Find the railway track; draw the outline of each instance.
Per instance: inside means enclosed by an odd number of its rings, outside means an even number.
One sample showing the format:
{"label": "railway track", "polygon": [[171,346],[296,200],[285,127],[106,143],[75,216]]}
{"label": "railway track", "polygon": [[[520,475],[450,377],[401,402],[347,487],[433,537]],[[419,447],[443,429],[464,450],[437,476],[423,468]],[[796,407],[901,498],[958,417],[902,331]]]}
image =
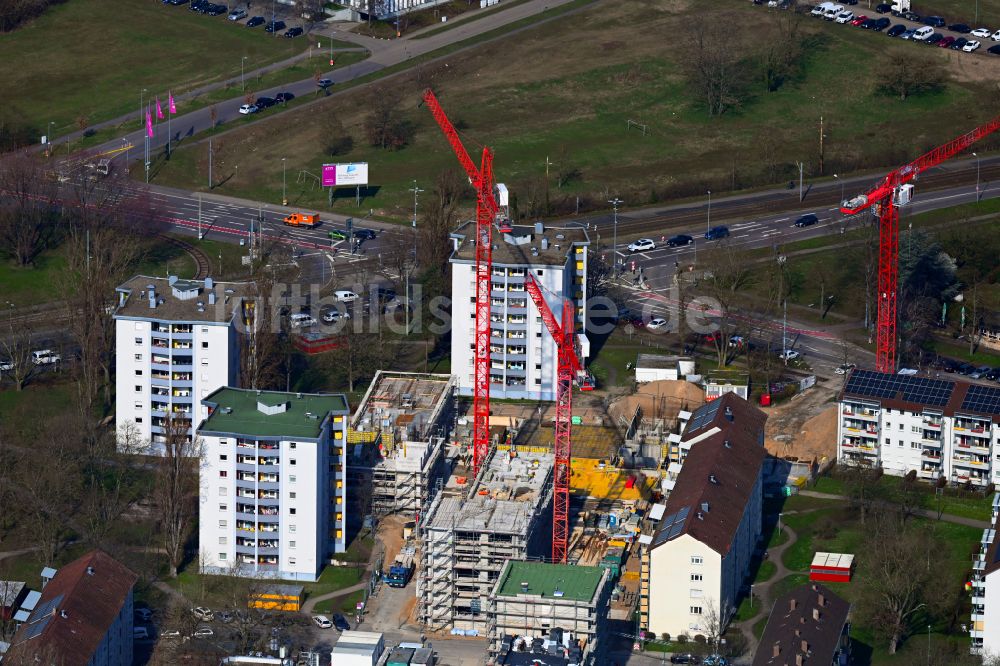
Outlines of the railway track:
{"label": "railway track", "polygon": [[[713,202],[711,210],[712,221],[720,223],[737,220],[750,220],[756,217],[775,213],[800,211],[807,207],[820,208],[830,208],[840,204],[841,187],[835,182],[812,187],[803,202],[798,201],[798,188],[767,193],[751,199]],[[629,213],[619,213],[618,230],[619,236],[655,231],[678,230],[704,224],[706,220],[706,202],[696,202],[658,215],[629,220]],[[918,185],[920,192],[929,192],[962,185],[969,185],[974,182],[976,167],[950,170],[922,177]],[[980,182],[986,183],[1000,179],[1000,163],[988,163],[983,162],[980,171]],[[845,197],[849,198],[868,188],[855,185],[844,190]],[[611,215],[601,215],[601,224],[610,220]],[[872,182],[878,181],[878,177],[873,177]]]}
{"label": "railway track", "polygon": [[210,264],[208,256],[200,249],[182,240],[161,233],[156,235],[161,239],[181,249],[192,257],[196,264],[196,273],[192,279],[203,279],[209,276],[210,268]]}

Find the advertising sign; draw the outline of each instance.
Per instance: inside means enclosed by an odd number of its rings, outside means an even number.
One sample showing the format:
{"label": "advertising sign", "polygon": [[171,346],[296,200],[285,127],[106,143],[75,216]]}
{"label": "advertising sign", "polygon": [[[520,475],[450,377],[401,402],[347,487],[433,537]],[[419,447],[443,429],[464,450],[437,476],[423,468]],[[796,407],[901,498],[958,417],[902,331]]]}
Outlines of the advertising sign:
{"label": "advertising sign", "polygon": [[347,163],[345,164],[324,164],[322,172],[322,185],[329,187],[352,186],[368,185],[368,163]]}

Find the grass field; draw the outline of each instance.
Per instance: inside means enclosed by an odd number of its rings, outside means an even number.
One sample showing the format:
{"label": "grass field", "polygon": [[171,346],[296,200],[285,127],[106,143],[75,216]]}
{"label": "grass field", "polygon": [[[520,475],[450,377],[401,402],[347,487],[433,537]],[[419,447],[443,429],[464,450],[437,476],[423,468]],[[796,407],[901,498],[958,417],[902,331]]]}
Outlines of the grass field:
{"label": "grass field", "polygon": [[211,17],[149,0],[120,0],[114,3],[97,0],[70,0],[49,10],[40,18],[11,33],[0,36],[0,85],[10,92],[6,111],[27,121],[44,134],[50,121],[54,123],[54,136],[78,129],[83,118],[89,125],[135,111],[137,118],[141,91],[147,89],[146,98],[158,94],[164,103],[168,88],[176,94],[222,79],[239,76],[242,58],[246,55],[245,68],[250,71],[307,50],[310,40],[268,37],[261,28],[252,29],[227,21],[225,16]]}
{"label": "grass field", "polygon": [[[496,149],[496,177],[510,186],[520,210],[540,212],[546,196],[556,211],[580,195],[583,207],[617,192],[630,206],[711,190],[718,193],[781,179],[797,159],[805,159],[807,172],[817,172],[819,117],[824,116],[827,172],[874,163],[903,140],[898,128],[907,127],[906,141],[913,153],[955,135],[956,118],[973,127],[988,111],[972,103],[982,83],[952,83],[942,90],[900,102],[875,90],[880,58],[884,52],[907,54],[912,44],[894,43],[870,33],[805,19],[803,29],[813,33],[802,76],[772,93],[754,90],[741,110],[711,119],[686,86],[678,66],[685,40],[663,39],[666,34],[681,34],[690,20],[732,21],[757,42],[774,33],[773,14],[744,2],[659,4],[645,1],[637,5],[592,8],[427,67],[421,75],[395,81],[383,91],[355,91],[295,114],[294,120],[270,120],[232,133],[215,161],[220,174],[239,166],[239,183],[229,182],[220,190],[271,200],[280,192],[280,156],[290,156],[288,169],[314,171],[331,156],[322,154],[330,116],[336,116],[354,140],[354,148],[336,161],[368,161],[378,193],[362,203],[384,217],[406,218],[412,208],[411,183],[432,187],[434,174],[458,164],[419,97],[420,88],[432,81],[447,112],[460,128],[471,153],[484,143]],[[398,152],[369,148],[364,135],[365,110],[375,96],[390,90],[401,95],[401,119],[413,128],[410,143]],[[181,155],[157,177],[160,183],[202,188],[207,167],[199,149],[196,155]],[[322,191],[294,188],[290,198],[298,204],[324,206]],[[648,134],[625,130],[628,119],[648,125]],[[354,201],[336,200],[333,209],[351,213]],[[984,75],[1000,63],[981,60]],[[864,108],[880,108],[880,114],[862,113]],[[762,166],[765,151],[774,167]],[[551,165],[546,194],[546,159]]]}
{"label": "grass field", "polygon": [[[991,518],[991,505],[992,497],[984,497],[972,495],[961,496],[957,491],[948,488],[940,500],[943,513],[963,517],[986,521]],[[829,476],[823,476],[818,478],[812,490],[831,494],[846,495],[848,491],[844,482],[837,478]],[[922,483],[917,483],[914,487],[921,492],[921,507],[936,512],[938,508],[938,500],[934,493],[934,489],[930,484]],[[890,493],[898,491],[904,482],[904,478],[884,474],[878,482]]]}
{"label": "grass field", "polygon": [[[1000,28],[1000,0],[978,0],[971,2],[967,0],[917,0],[911,3],[911,9],[922,16],[937,15],[943,16],[949,24],[958,23],[965,23],[974,28],[979,27],[989,27],[995,30]],[[976,18],[976,11],[978,7],[978,22]]]}

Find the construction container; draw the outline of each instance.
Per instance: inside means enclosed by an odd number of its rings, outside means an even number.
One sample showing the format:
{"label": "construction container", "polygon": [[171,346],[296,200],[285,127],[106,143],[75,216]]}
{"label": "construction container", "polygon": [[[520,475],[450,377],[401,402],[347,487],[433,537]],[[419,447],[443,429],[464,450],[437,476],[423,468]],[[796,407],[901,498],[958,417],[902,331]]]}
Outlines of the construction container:
{"label": "construction container", "polygon": [[386,662],[385,666],[410,666],[415,650],[411,648],[399,648],[397,647],[392,650]]}
{"label": "construction container", "polygon": [[598,565],[601,568],[610,570],[613,577],[617,577],[620,573],[621,567],[620,563],[611,561],[602,560]]}
{"label": "construction container", "polygon": [[413,657],[410,662],[410,666],[433,666],[435,663],[433,650],[430,648],[419,648],[414,651]]}

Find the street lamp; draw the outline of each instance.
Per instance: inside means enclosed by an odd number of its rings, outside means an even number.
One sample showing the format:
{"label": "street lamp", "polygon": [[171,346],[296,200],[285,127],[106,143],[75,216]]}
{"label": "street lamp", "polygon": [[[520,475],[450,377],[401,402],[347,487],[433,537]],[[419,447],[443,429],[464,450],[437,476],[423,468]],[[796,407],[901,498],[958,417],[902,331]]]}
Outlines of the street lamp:
{"label": "street lamp", "polygon": [[617,243],[617,222],[618,206],[622,204],[622,200],[616,196],[614,199],[608,201],[613,207],[614,212],[613,217],[613,273],[616,277],[618,272]]}
{"label": "street lamp", "polygon": [[414,258],[414,264],[416,261],[417,252],[416,245],[416,230],[417,218],[418,198],[418,194],[425,190],[418,188],[416,178],[413,181],[413,186],[410,190],[413,194],[413,213],[412,224],[414,240],[413,254]]}
{"label": "street lamp", "polygon": [[245,62],[248,57],[244,55],[241,60],[241,90],[245,93],[245,67],[244,69]]}
{"label": "street lamp", "polygon": [[144,97],[145,91],[146,93],[148,89],[142,88],[140,94],[139,116],[140,122],[140,126],[142,126],[144,119],[143,115]]}
{"label": "street lamp", "polygon": [[710,223],[711,201],[711,190],[707,190],[708,198],[707,216],[706,225],[706,233],[710,232]]}
{"label": "street lamp", "polygon": [[283,178],[283,188],[282,205],[287,207],[286,184],[286,158],[282,158]]}
{"label": "street lamp", "polygon": [[976,202],[978,203],[980,200],[980,161],[981,159],[975,151],[971,154],[976,157],[977,163],[977,169],[976,194]]}
{"label": "street lamp", "polygon": [[842,205],[844,198],[844,187],[845,183],[844,183],[843,179],[840,179],[838,174],[832,174],[835,180],[840,182],[841,186],[841,192],[840,201]]}

